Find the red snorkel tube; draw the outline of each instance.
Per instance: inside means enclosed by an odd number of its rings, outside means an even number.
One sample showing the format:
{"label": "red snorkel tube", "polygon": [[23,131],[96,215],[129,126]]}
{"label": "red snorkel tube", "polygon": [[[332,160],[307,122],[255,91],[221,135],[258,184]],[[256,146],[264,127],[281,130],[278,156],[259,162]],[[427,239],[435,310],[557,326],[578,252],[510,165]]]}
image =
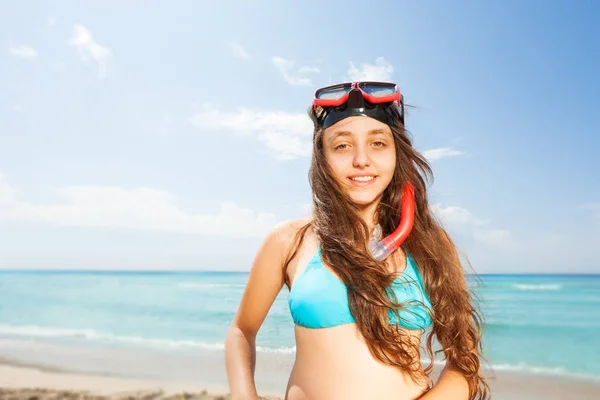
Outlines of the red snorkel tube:
{"label": "red snorkel tube", "polygon": [[375,229],[374,235],[370,240],[368,248],[371,254],[376,260],[383,261],[404,242],[411,231],[414,223],[415,203],[414,192],[414,188],[411,183],[406,183],[403,189],[401,208],[401,219],[399,224],[395,231],[382,240],[378,240],[381,233],[381,228],[378,224]]}

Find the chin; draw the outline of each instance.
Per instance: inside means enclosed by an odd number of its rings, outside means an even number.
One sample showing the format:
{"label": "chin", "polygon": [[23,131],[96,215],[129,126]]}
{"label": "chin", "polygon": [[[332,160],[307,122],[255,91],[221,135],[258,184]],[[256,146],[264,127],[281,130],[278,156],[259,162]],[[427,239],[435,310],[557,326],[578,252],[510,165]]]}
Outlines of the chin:
{"label": "chin", "polygon": [[351,194],[350,197],[353,203],[354,203],[360,206],[367,206],[377,201],[380,197],[380,195],[372,194],[362,194],[358,195],[354,194]]}

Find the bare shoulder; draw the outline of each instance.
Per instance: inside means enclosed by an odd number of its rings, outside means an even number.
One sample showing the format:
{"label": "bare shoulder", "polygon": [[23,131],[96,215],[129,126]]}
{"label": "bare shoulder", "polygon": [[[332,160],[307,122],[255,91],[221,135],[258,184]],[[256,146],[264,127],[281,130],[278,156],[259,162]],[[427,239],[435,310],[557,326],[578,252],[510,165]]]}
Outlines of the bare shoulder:
{"label": "bare shoulder", "polygon": [[312,217],[304,217],[291,219],[281,222],[272,228],[267,237],[267,240],[276,243],[282,252],[281,254],[285,254],[290,248],[292,246],[299,231],[312,221]]}
{"label": "bare shoulder", "polygon": [[279,223],[269,231],[255,256],[239,307],[233,323],[244,332],[255,335],[258,331],[276,297],[285,283],[286,277],[285,272],[282,267],[291,244],[297,232],[311,220],[304,219],[294,219]]}

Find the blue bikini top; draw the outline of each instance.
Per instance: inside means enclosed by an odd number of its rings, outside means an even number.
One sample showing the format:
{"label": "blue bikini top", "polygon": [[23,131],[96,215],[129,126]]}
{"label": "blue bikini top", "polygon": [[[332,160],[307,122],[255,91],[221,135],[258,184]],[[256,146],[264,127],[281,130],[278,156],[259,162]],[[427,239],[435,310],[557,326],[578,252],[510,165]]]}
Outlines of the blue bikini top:
{"label": "blue bikini top", "polygon": [[[290,290],[288,303],[294,323],[307,328],[327,328],[355,322],[349,307],[347,287],[332,272],[323,265],[319,246],[316,253],[305,268],[295,280]],[[390,324],[408,329],[417,330],[423,330],[430,326],[432,321],[426,309],[431,310],[431,303],[425,291],[421,276],[411,256],[406,252],[406,270],[394,280],[391,287],[396,297],[396,302],[405,305],[398,310],[399,319],[393,309],[388,311]]]}

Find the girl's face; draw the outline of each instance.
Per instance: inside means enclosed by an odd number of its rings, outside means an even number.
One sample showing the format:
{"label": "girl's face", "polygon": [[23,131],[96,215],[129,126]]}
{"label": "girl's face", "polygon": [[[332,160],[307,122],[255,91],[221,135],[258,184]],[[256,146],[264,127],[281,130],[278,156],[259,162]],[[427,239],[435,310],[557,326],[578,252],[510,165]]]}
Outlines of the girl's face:
{"label": "girl's face", "polygon": [[346,118],[327,128],[324,132],[322,138],[324,155],[332,170],[335,178],[354,202],[364,208],[379,202],[384,191],[392,180],[396,164],[396,153],[393,136],[390,127],[386,124],[372,118],[364,116],[355,116]]}

